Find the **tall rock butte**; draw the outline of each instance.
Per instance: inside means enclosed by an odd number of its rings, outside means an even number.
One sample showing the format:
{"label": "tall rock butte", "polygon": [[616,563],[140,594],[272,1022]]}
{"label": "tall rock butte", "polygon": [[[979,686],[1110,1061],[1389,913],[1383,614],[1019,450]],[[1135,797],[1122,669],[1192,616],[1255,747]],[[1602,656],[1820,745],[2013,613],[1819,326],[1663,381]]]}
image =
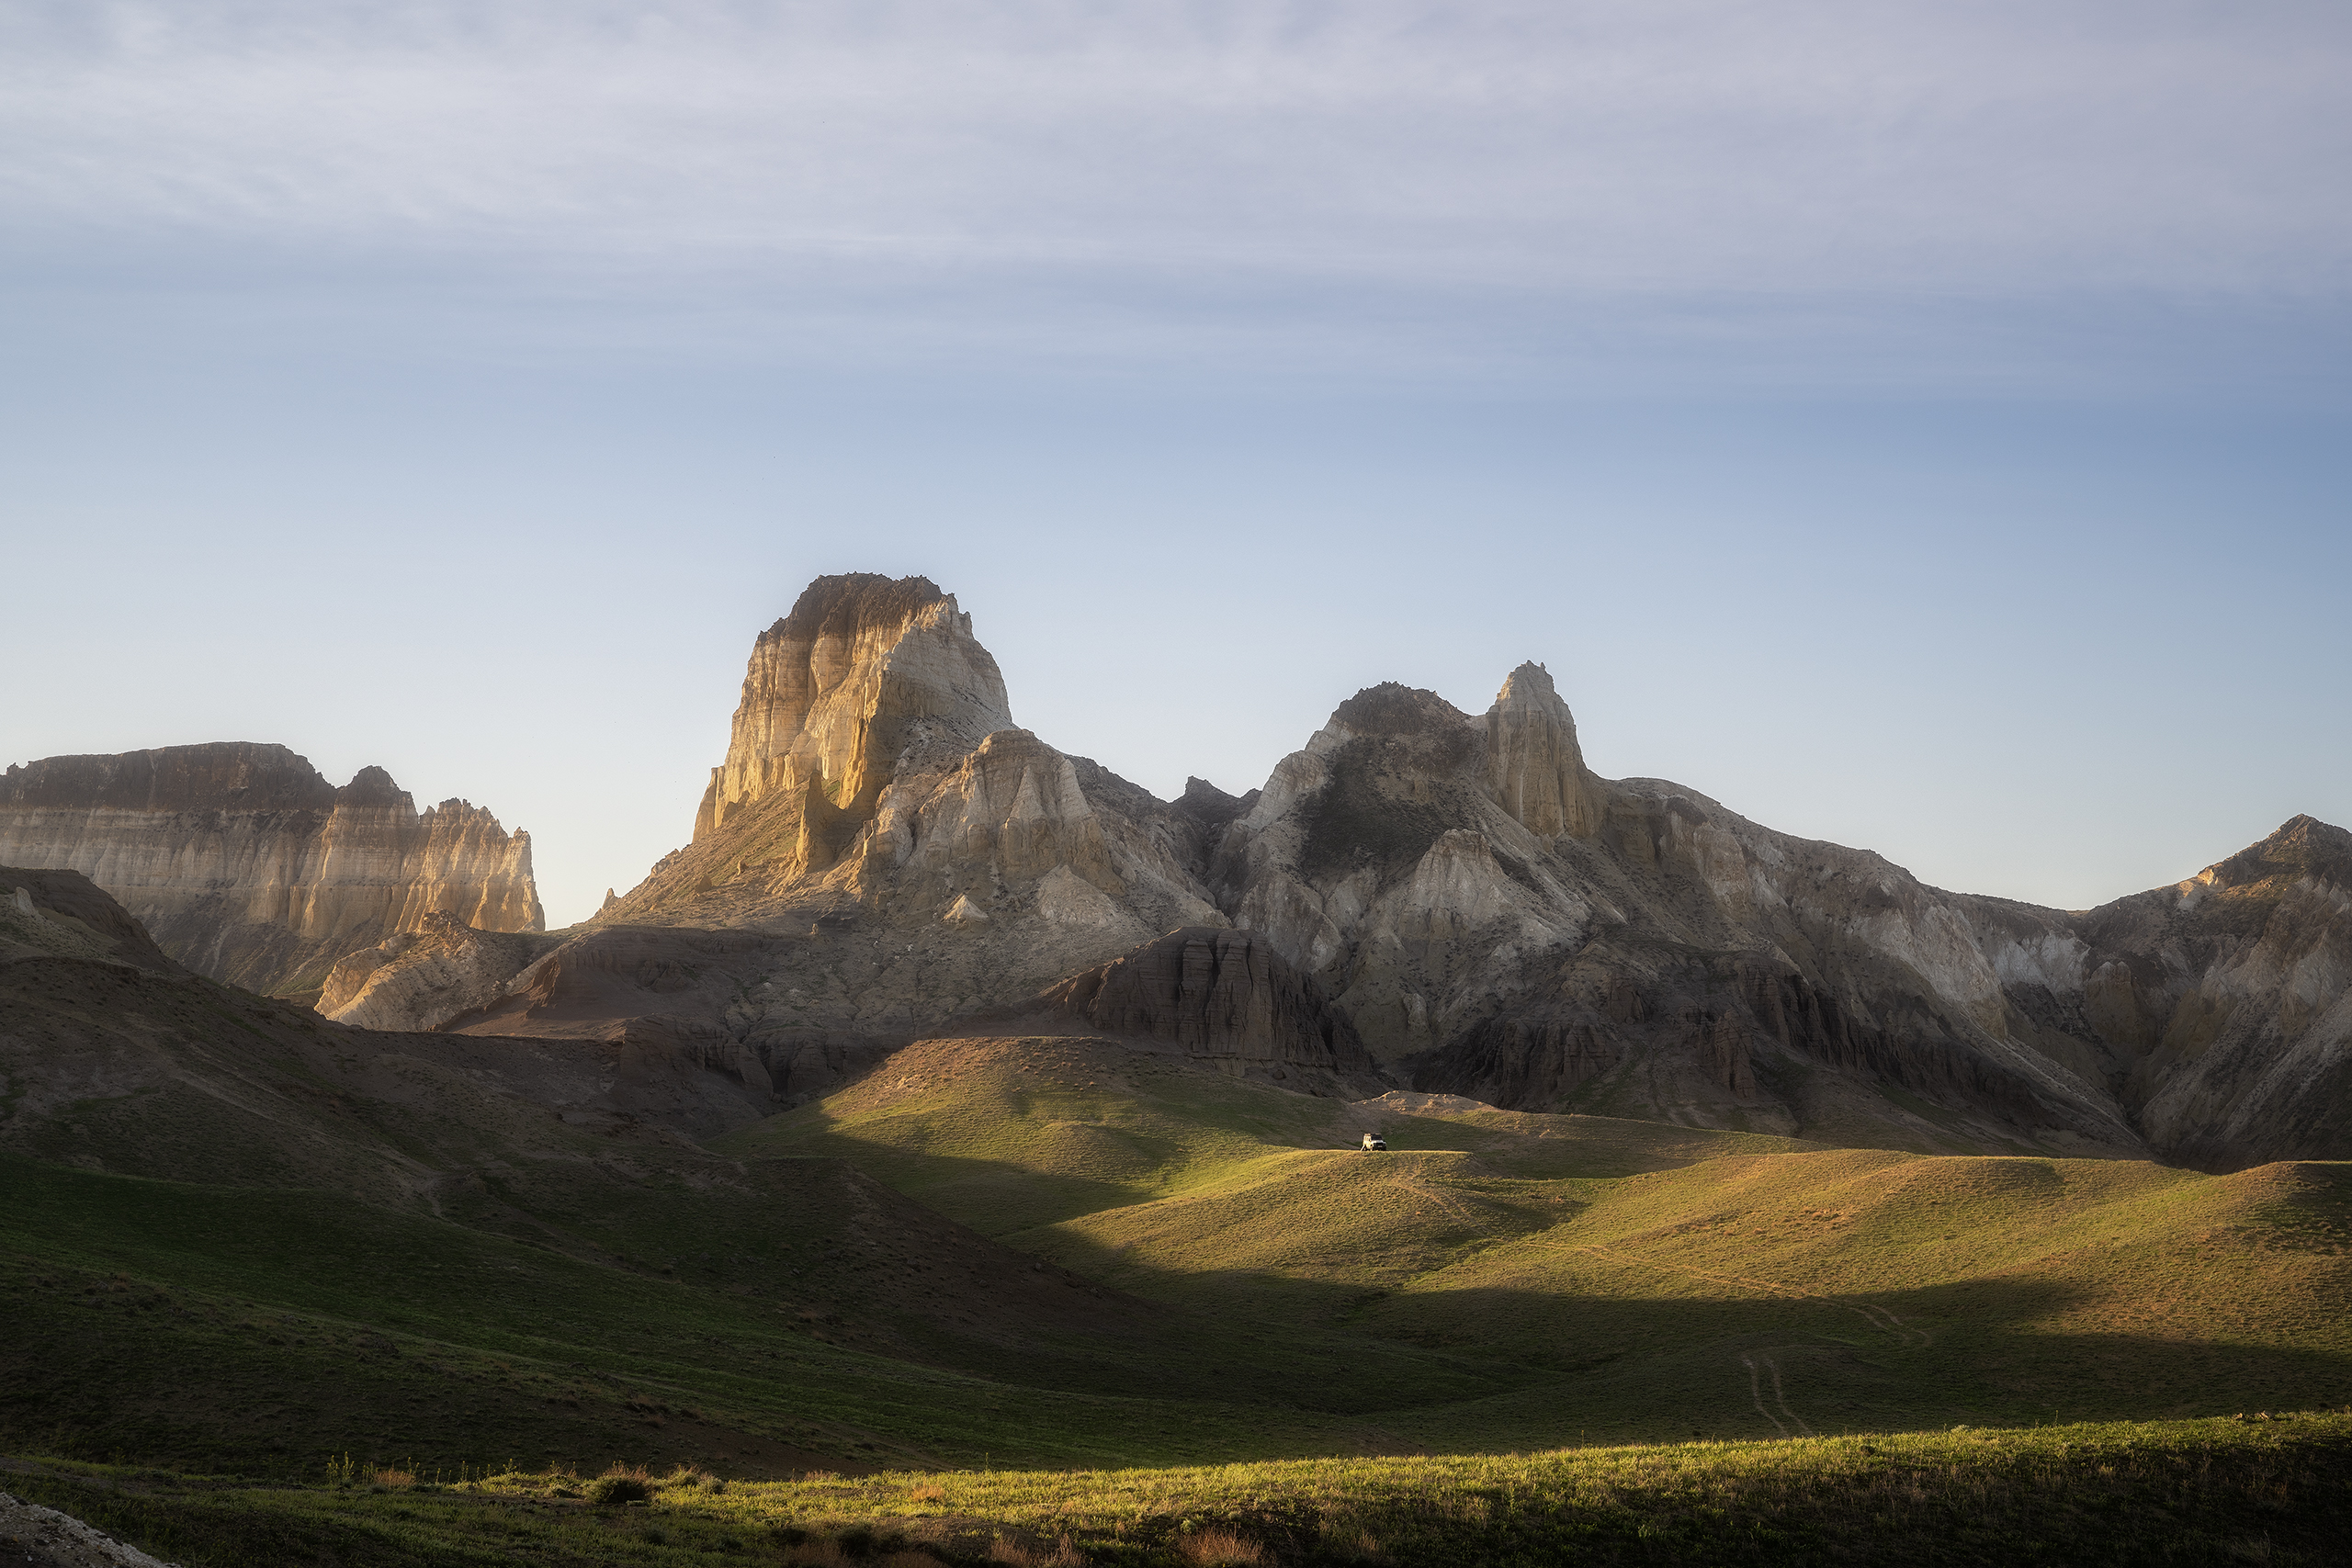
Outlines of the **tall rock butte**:
{"label": "tall rock butte", "polygon": [[[1007,1007],[1179,928],[1228,926],[1199,881],[1214,833],[1239,805],[1204,786],[1173,806],[1016,726],[999,669],[954,599],[926,579],[853,575],[820,579],[753,644],[724,761],[713,769],[688,842],[574,935],[511,973],[512,951],[450,933],[355,956],[330,987],[340,1017],[496,1033],[615,1035],[684,1042],[794,1093],[952,1019]],[[1296,1035],[1203,1043],[1202,1054],[1275,1077]],[[499,999],[450,1008],[496,984]]]}
{"label": "tall rock butte", "polygon": [[527,833],[505,831],[492,814],[456,798],[421,812],[381,768],[365,767],[345,787],[334,787],[302,757],[277,744],[216,743],[105,755],[55,757],[10,767],[0,780],[0,863],[81,871],[137,918],[166,953],[201,973],[261,992],[299,993],[322,986],[335,959],[443,914],[491,931],[543,930]]}

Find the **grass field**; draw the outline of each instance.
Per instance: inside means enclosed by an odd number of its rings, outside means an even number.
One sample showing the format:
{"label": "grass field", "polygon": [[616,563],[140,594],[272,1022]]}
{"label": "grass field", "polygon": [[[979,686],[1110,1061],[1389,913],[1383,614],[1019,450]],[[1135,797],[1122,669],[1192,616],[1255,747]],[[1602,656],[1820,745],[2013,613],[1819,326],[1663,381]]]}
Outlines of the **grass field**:
{"label": "grass field", "polygon": [[[701,1142],[637,1114],[560,1115],[473,1075],[465,1041],[358,1039],[258,999],[187,987],[122,1004],[45,975],[43,1030],[7,1040],[0,1196],[0,1439],[24,1491],[201,1562],[829,1562],[915,1551],[924,1560],[1071,1561],[1495,1562],[1910,1562],[1898,1544],[1925,1531],[1948,1560],[2317,1562],[2344,1509],[2346,1420],[2212,1421],[2211,1416],[2352,1407],[2352,1167],[2301,1162],[2214,1178],[2137,1162],[1910,1155],[1601,1117],[1521,1115],[1411,1094],[1349,1106],[1089,1040],[924,1042],[831,1099]],[[592,1508],[580,1481],[616,1464],[730,1482],[665,1486],[645,1508]],[[330,1457],[426,1480],[316,1486]]]}
{"label": "grass field", "polygon": [[2262,1415],[2236,1420],[1578,1450],[1528,1454],[1283,1462],[1190,1469],[895,1472],[751,1484],[681,1470],[643,1487],[644,1503],[599,1506],[594,1482],[568,1472],[507,1473],[462,1480],[339,1471],[307,1486],[243,1485],[164,1472],[62,1465],[18,1466],[6,1485],[195,1568],[554,1565],[886,1562],[907,1568],[946,1562],[1048,1564],[1616,1564],[2338,1563],[2352,1531],[2352,1415]]}

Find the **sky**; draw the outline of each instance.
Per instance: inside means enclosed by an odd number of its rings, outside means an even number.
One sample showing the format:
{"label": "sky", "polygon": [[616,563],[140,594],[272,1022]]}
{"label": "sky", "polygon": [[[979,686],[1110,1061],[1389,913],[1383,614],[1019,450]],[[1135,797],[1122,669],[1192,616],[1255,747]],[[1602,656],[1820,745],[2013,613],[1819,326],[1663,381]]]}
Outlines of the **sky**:
{"label": "sky", "polygon": [[282,741],[338,782],[376,762],[426,803],[462,796],[529,830],[551,925],[579,919],[687,837],[755,636],[821,572],[924,573],[956,594],[1004,670],[1018,721],[1167,797],[1195,773],[1239,794],[1363,684],[1396,679],[1480,712],[1521,660],[1547,663],[1602,774],[1671,778],[1778,829],[1875,849],[1934,884],[2075,908],[2188,875],[2302,812],[2352,825],[2352,7],[2281,3],[684,3],[0,0],[0,582],[12,677],[0,686],[0,761],[222,739]]}

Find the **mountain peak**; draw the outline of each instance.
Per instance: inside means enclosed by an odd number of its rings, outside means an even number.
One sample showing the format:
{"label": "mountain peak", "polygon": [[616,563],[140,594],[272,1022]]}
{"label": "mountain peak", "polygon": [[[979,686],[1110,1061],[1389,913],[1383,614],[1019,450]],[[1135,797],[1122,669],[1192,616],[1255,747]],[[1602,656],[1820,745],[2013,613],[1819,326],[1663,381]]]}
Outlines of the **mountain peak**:
{"label": "mountain peak", "polygon": [[2307,875],[2339,886],[2352,886],[2352,832],[2307,815],[2297,815],[2263,840],[2209,868],[2202,877],[2222,887],[2239,886],[2283,875]]}

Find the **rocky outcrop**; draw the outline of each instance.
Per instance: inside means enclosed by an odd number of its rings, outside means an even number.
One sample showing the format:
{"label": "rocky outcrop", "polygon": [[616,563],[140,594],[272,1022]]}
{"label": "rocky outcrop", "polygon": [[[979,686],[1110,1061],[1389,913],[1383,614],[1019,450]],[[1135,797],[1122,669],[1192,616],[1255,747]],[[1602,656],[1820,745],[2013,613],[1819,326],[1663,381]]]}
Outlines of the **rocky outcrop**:
{"label": "rocky outcrop", "polygon": [[1514,819],[1542,840],[1566,833],[1586,840],[1596,836],[1606,804],[1600,784],[1585,765],[1572,716],[1544,666],[1530,662],[1518,667],[1504,682],[1486,719],[1488,782],[1497,802]]}
{"label": "rocky outcrop", "polygon": [[0,964],[28,957],[80,958],[129,966],[164,976],[185,976],[188,972],[154,945],[147,931],[116,902],[79,872],[0,865]]}
{"label": "rocky outcrop", "polygon": [[1002,680],[992,657],[974,639],[970,617],[927,579],[854,574],[821,580],[754,643],[724,763],[714,769],[693,837],[702,841],[747,807],[780,793],[796,796],[804,833],[782,868],[788,875],[824,870],[841,847],[827,827],[868,817],[910,740],[970,744],[1012,725]]}
{"label": "rocky outcrop", "polygon": [[399,932],[381,942],[345,955],[332,967],[314,1008],[322,1014],[354,1027],[390,1032],[432,1031],[457,1016],[498,1004],[514,976],[561,939],[537,932],[501,933],[482,931],[438,910],[427,913],[416,929]]}
{"label": "rocky outcrop", "polygon": [[1285,960],[1263,939],[1244,931],[1198,927],[1177,930],[1109,963],[1082,973],[991,1019],[958,1022],[948,1027],[957,1035],[1012,1032],[1061,1033],[1079,1032],[1158,1044],[1227,1071],[1352,1097],[1378,1093],[1389,1086],[1345,1015],[1333,1007],[1321,987]]}
{"label": "rocky outcrop", "polygon": [[2088,947],[2080,987],[2060,998],[2122,1072],[2121,1094],[2155,1145],[2189,1163],[2222,1168],[2287,1158],[2352,1158],[2352,833],[2305,816],[2291,819],[2267,839],[2174,886],[2135,896],[2089,912],[2077,922]]}
{"label": "rocky outcrop", "polygon": [[10,767],[0,782],[0,862],[81,871],[123,904],[167,953],[202,973],[254,989],[292,993],[321,986],[335,958],[419,925],[435,911],[489,931],[540,930],[545,923],[532,878],[529,838],[460,799],[421,812],[381,768],[368,767],[337,790],[302,758],[281,746],[226,742],[101,756],[63,756]]}

